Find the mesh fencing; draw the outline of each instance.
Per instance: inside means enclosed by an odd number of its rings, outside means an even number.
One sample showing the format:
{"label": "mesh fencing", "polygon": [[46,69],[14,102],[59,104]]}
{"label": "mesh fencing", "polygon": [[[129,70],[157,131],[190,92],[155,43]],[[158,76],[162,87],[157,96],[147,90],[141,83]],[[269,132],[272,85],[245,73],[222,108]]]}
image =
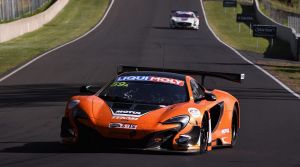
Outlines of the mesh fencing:
{"label": "mesh fencing", "polygon": [[34,13],[39,9],[45,5],[50,3],[54,0],[0,0],[0,20],[1,22],[5,21],[9,21],[17,19],[27,15],[30,15]]}
{"label": "mesh fencing", "polygon": [[290,16],[288,16],[288,26],[294,28],[296,31],[298,35],[300,32],[300,17]]}
{"label": "mesh fencing", "polygon": [[286,12],[281,10],[274,9],[270,3],[266,0],[262,0],[261,2],[265,11],[266,14],[275,21],[279,23],[295,29],[297,33],[300,33],[300,15],[295,13]]}

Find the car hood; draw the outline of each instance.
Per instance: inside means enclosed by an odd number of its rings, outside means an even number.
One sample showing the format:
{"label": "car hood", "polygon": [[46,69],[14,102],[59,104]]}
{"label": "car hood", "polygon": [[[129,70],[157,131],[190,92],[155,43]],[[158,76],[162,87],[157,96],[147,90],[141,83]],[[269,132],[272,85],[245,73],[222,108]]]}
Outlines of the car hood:
{"label": "car hood", "polygon": [[[168,106],[153,105],[145,104],[137,104],[105,101],[99,98],[94,98],[93,103],[93,118],[92,120],[94,125],[102,136],[116,138],[128,138],[128,133],[135,131],[136,133],[135,138],[141,138],[151,133],[161,131],[178,128],[181,125],[177,124],[164,125],[161,123],[173,117],[180,115],[188,115],[188,111],[186,103],[182,103]],[[121,127],[126,124],[126,127]]]}

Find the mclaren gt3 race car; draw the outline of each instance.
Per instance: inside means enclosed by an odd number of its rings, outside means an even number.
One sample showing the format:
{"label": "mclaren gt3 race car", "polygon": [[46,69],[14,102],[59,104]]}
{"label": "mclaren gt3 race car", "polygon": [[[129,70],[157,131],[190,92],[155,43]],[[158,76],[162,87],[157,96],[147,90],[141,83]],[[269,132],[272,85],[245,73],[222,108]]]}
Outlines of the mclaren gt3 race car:
{"label": "mclaren gt3 race car", "polygon": [[[122,66],[120,73],[115,79],[94,94],[75,96],[68,101],[61,125],[61,137],[64,144],[97,144],[98,147],[109,148],[127,148],[147,150],[159,150],[193,152],[206,152],[217,146],[233,146],[237,140],[237,136],[240,126],[240,109],[238,100],[227,92],[215,89],[211,91],[206,90],[200,83],[191,76],[202,75],[202,82],[206,76],[210,76],[217,77],[237,82],[241,82],[244,76],[240,74],[208,72],[198,71],[163,69],[140,67]],[[80,92],[87,93],[92,93],[90,86],[82,86]]]}
{"label": "mclaren gt3 race car", "polygon": [[199,19],[195,12],[189,11],[172,11],[170,21],[170,27],[173,28],[184,28],[199,29]]}

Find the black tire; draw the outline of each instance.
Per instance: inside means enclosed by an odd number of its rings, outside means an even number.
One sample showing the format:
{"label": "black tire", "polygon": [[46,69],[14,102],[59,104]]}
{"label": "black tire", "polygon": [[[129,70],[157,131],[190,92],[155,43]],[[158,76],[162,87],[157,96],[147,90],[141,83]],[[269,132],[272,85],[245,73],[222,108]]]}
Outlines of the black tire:
{"label": "black tire", "polygon": [[202,154],[206,152],[208,147],[209,130],[208,128],[209,126],[209,122],[207,114],[204,114],[201,125],[201,131],[200,146],[200,154]]}
{"label": "black tire", "polygon": [[76,146],[80,148],[86,148],[91,147],[94,143],[93,139],[89,130],[89,129],[83,126],[78,123],[77,122],[78,133],[78,137],[76,142]]}
{"label": "black tire", "polygon": [[233,112],[232,120],[231,125],[231,132],[232,140],[230,146],[230,147],[234,147],[235,146],[237,142],[238,132],[238,116],[236,107],[234,107]]}

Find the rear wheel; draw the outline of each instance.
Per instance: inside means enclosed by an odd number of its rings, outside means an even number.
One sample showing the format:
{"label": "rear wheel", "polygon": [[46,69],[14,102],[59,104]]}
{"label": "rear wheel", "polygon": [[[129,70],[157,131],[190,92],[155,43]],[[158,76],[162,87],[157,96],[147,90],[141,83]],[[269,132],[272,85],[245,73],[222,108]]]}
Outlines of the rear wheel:
{"label": "rear wheel", "polygon": [[232,138],[230,146],[232,147],[235,146],[236,142],[237,142],[238,130],[238,118],[237,111],[236,107],[234,107],[232,120],[231,127],[231,136]]}
{"label": "rear wheel", "polygon": [[206,152],[208,147],[209,129],[208,131],[209,124],[208,117],[206,113],[203,117],[201,125],[200,143],[200,152],[201,154]]}

